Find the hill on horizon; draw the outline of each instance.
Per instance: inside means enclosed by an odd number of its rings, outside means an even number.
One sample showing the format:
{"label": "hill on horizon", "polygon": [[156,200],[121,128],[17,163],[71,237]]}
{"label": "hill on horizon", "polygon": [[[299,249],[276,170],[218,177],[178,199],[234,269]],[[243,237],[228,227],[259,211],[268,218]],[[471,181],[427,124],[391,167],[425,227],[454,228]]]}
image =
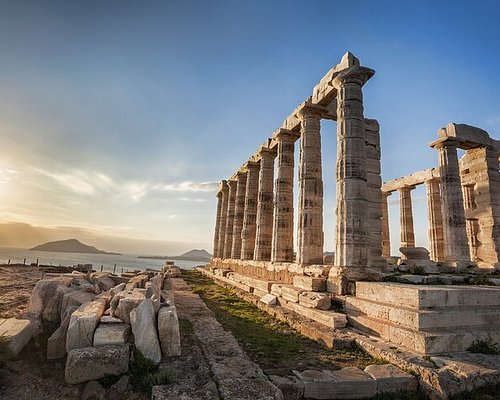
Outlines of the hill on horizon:
{"label": "hill on horizon", "polygon": [[67,239],[65,240],[61,240],[49,242],[39,245],[28,250],[33,251],[41,251],[56,252],[79,253],[104,254],[119,255],[121,253],[116,253],[103,251],[96,248],[96,247],[87,245],[82,243],[76,239]]}
{"label": "hill on horizon", "polygon": [[137,258],[152,259],[156,259],[167,260],[169,259],[174,260],[178,260],[201,261],[209,261],[212,257],[212,255],[204,249],[193,249],[182,254],[178,256],[140,256]]}

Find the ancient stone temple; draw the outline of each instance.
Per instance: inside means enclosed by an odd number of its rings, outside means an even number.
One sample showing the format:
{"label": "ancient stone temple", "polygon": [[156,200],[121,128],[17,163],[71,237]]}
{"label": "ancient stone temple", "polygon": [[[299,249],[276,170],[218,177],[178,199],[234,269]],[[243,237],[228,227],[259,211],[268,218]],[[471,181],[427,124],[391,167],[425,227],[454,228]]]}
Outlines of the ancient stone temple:
{"label": "ancient stone temple", "polygon": [[[477,340],[488,340],[500,345],[500,288],[464,285],[475,281],[474,274],[487,274],[500,270],[500,142],[491,138],[486,131],[468,125],[451,123],[438,131],[438,139],[429,145],[436,151],[437,164],[426,170],[382,183],[381,170],[380,128],[378,122],[365,116],[363,104],[363,87],[375,73],[350,53],[346,53],[340,62],[328,72],[313,89],[311,96],[296,107],[277,130],[227,179],[220,182],[214,238],[214,256],[204,271],[221,283],[253,295],[274,315],[279,315],[278,307],[307,319],[311,324],[302,331],[323,343],[336,343],[331,332],[349,325],[417,354],[442,354],[465,351]],[[321,122],[324,118],[337,122],[335,251],[333,259],[324,255],[323,198],[323,179],[334,179],[328,172],[323,173],[322,160],[333,155],[321,151]],[[416,247],[412,198],[412,190],[419,185],[426,185],[429,248]],[[392,256],[389,229],[388,197],[399,199],[401,234],[398,258]],[[333,302],[341,303],[342,312],[332,307]],[[294,203],[294,190],[298,190],[298,202]],[[500,284],[500,279],[492,278],[490,284]],[[294,151],[300,152],[296,166]],[[294,227],[294,210],[298,217]]]}

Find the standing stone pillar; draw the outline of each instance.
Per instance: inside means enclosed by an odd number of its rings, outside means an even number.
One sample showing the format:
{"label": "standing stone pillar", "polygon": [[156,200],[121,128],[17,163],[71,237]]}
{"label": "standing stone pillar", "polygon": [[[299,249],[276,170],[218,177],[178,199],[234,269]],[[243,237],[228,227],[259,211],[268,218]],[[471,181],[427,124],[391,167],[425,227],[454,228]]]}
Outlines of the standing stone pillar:
{"label": "standing stone pillar", "polygon": [[267,261],[271,260],[272,239],[273,219],[273,188],[275,151],[265,147],[260,147],[259,156],[261,157],[260,164],[258,199],[256,229],[256,240],[254,254],[254,260],[261,261]]}
{"label": "standing stone pillar", "polygon": [[440,183],[439,179],[432,179],[425,182],[426,186],[428,211],[430,259],[436,262],[440,262],[444,261],[444,250],[443,227],[440,192]]}
{"label": "standing stone pillar", "polygon": [[237,182],[234,180],[229,180],[228,183],[229,188],[228,199],[227,217],[226,224],[226,231],[224,249],[224,258],[231,258],[232,245],[233,241],[233,233],[235,206],[236,194]]}
{"label": "standing stone pillar", "polygon": [[322,170],[320,124],[321,115],[319,111],[310,106],[306,105],[298,112],[301,120],[300,143],[299,182],[298,234],[297,263],[302,264],[323,264],[323,246],[324,242],[323,227],[323,191]]}
{"label": "standing stone pillar", "polygon": [[[369,240],[367,175],[365,133],[363,110],[362,86],[373,74],[373,70],[358,66],[353,67],[336,77],[332,83],[337,89],[337,149],[336,182],[337,191],[335,265],[339,270],[334,272],[342,276],[349,275],[345,268],[366,268],[368,264]],[[335,292],[343,294],[351,289],[345,287],[346,282],[342,282],[342,288],[336,287]]]}
{"label": "standing stone pillar", "polygon": [[245,206],[243,224],[243,228],[241,234],[242,240],[241,260],[253,260],[254,256],[255,241],[256,235],[256,221],[258,198],[259,175],[260,163],[250,161],[246,163],[247,175],[247,181],[245,199]]}
{"label": "standing stone pillar", "polygon": [[277,141],[277,176],[275,182],[274,221],[271,262],[293,262],[294,255],[293,242],[293,223],[294,218],[293,195],[294,161],[294,144],[297,137],[293,132],[282,129],[280,129],[275,137]]}
{"label": "standing stone pillar", "polygon": [[217,194],[217,206],[216,217],[214,233],[213,254],[213,258],[218,258],[218,243],[219,239],[220,223],[221,219],[222,199],[222,192],[219,190]]}
{"label": "standing stone pillar", "polygon": [[390,229],[389,226],[388,203],[388,198],[393,192],[382,192],[382,201],[381,205],[382,215],[381,225],[382,241],[382,256],[388,260],[391,256]]}
{"label": "standing stone pillar", "polygon": [[221,203],[220,220],[220,224],[218,240],[217,253],[217,258],[224,258],[225,241],[226,233],[227,216],[228,208],[228,200],[229,188],[226,180],[222,180],[220,186],[220,191],[222,194]]}
{"label": "standing stone pillar", "polygon": [[241,259],[241,255],[242,239],[241,235],[243,227],[244,212],[245,204],[245,199],[247,180],[247,173],[242,171],[237,171],[237,186],[235,204],[235,214],[233,228],[233,240],[231,254],[231,259]]}
{"label": "standing stone pillar", "polygon": [[416,187],[413,186],[406,186],[408,187],[403,187],[398,190],[400,194],[400,214],[401,236],[401,247],[415,247],[415,241],[413,220],[412,207],[411,191]]}
{"label": "standing stone pillar", "polygon": [[446,261],[451,263],[462,262],[466,263],[470,261],[469,247],[467,237],[463,197],[459,172],[459,167],[456,144],[451,141],[443,141],[434,145],[438,152],[439,162],[439,168],[441,180],[441,199],[443,219],[444,253]]}

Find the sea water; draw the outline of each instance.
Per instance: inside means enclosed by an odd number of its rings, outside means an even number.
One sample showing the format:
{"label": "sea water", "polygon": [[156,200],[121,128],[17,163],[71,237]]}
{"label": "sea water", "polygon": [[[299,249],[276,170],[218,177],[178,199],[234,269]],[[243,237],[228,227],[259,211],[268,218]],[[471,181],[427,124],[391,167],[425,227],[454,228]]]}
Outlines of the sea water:
{"label": "sea water", "polygon": [[[74,253],[70,253],[39,251],[34,251],[18,248],[0,247],[0,264],[7,264],[10,259],[10,264],[17,264],[25,262],[27,265],[37,262],[42,265],[65,266],[71,266],[79,264],[92,264],[95,271],[100,271],[102,266],[103,271],[114,271],[118,273],[125,271],[143,270],[147,268],[158,269],[164,264],[166,260],[148,259],[138,258],[139,255],[131,254],[114,255],[108,254]],[[199,265],[204,265],[204,262],[199,261],[181,260],[172,260],[176,266],[186,269],[191,269]]]}

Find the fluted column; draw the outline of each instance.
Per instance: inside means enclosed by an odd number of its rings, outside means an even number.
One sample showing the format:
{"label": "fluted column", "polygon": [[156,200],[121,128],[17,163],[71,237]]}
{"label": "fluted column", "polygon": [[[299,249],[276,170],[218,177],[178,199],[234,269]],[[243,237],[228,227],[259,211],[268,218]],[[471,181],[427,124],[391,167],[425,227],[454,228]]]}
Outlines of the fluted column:
{"label": "fluted column", "polygon": [[415,247],[415,242],[414,229],[412,207],[411,191],[416,187],[410,186],[408,187],[403,187],[398,190],[400,194],[400,214],[401,236],[401,247]]}
{"label": "fluted column", "polygon": [[459,172],[459,168],[456,144],[450,141],[445,141],[434,145],[438,152],[440,177],[441,177],[441,199],[443,219],[444,253],[446,262],[466,262],[470,261],[470,255],[467,237],[463,197]]}
{"label": "fluted column", "polygon": [[231,258],[232,245],[233,241],[233,231],[235,211],[236,190],[237,186],[237,182],[234,180],[229,180],[228,183],[229,188],[228,199],[227,217],[226,224],[226,231],[224,249],[224,258]]}
{"label": "fluted column", "polygon": [[443,223],[442,218],[441,202],[440,195],[440,183],[439,179],[432,179],[425,182],[427,194],[428,213],[429,235],[429,248],[431,260],[438,262],[444,261]]}
{"label": "fluted column", "polygon": [[254,256],[254,260],[263,261],[269,261],[271,258],[273,221],[273,190],[274,168],[274,160],[276,152],[268,148],[262,147],[259,152],[261,158],[260,162],[259,185],[256,228],[257,226]]}
{"label": "fluted column", "polygon": [[381,209],[382,213],[381,226],[382,250],[382,256],[387,259],[391,257],[390,229],[389,225],[388,204],[388,198],[393,192],[382,192],[382,198]]}
{"label": "fluted column", "polygon": [[231,259],[241,259],[241,253],[242,239],[241,235],[243,227],[244,212],[245,204],[245,199],[247,180],[247,173],[242,171],[237,171],[237,186],[235,204],[235,214],[233,228],[233,240],[231,254]]}
{"label": "fluted column", "polygon": [[375,71],[359,66],[354,66],[336,77],[332,83],[337,89],[337,149],[336,184],[337,188],[335,266],[364,268],[368,265],[369,243],[368,205],[366,153],[362,87]]}
{"label": "fluted column", "polygon": [[298,112],[301,120],[300,143],[299,180],[298,230],[297,264],[323,264],[323,247],[324,243],[323,226],[323,192],[321,146],[320,125],[321,113],[311,106],[306,105]]}
{"label": "fluted column", "polygon": [[245,199],[245,205],[242,234],[241,232],[242,240],[241,260],[253,260],[256,234],[256,221],[258,197],[259,177],[260,163],[248,161],[246,165],[247,173],[247,181]]}
{"label": "fluted column", "polygon": [[277,141],[277,176],[275,182],[274,223],[271,261],[284,262],[292,262],[294,257],[293,240],[293,222],[294,217],[293,196],[294,160],[294,145],[297,135],[289,131],[281,129],[275,137]]}
{"label": "fluted column", "polygon": [[224,258],[225,241],[226,233],[227,216],[228,206],[228,200],[229,188],[226,180],[222,180],[220,186],[220,191],[222,194],[221,200],[220,223],[218,240],[217,253],[217,258]]}
{"label": "fluted column", "polygon": [[222,200],[222,192],[218,190],[217,197],[217,205],[216,216],[214,233],[213,252],[213,257],[216,258],[218,257],[218,243],[219,239],[220,223],[221,218]]}

